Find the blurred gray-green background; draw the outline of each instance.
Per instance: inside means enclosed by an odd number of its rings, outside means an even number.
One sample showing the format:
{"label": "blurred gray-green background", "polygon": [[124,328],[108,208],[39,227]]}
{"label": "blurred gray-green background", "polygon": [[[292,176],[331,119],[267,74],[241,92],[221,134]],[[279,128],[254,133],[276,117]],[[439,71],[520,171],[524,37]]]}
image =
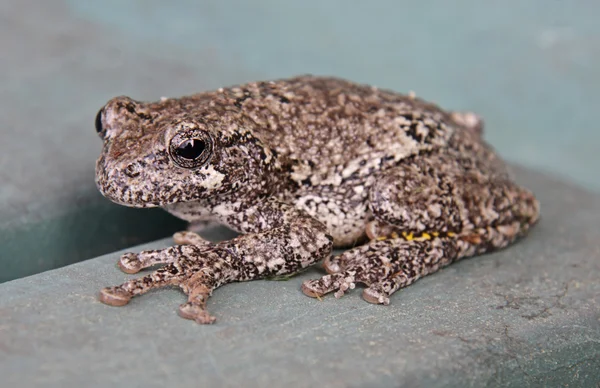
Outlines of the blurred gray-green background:
{"label": "blurred gray-green background", "polygon": [[510,161],[561,176],[595,191],[600,190],[598,117],[600,78],[600,3],[596,1],[479,1],[475,0],[373,1],[332,0],[328,1],[157,1],[0,0],[0,246],[1,282],[81,260],[163,236],[182,228],[182,223],[159,211],[137,211],[117,207],[100,197],[93,184],[94,162],[101,146],[92,126],[95,113],[111,97],[124,94],[143,101],[194,93],[236,83],[308,73],[338,76],[403,92],[412,91],[447,108],[473,110],[486,118],[486,138]]}
{"label": "blurred gray-green background", "polygon": [[[596,0],[424,0],[404,1],[300,0],[174,1],[144,0],[0,0],[0,369],[0,385],[26,387],[176,386],[423,387],[597,387],[600,380],[600,145],[598,110],[600,106],[600,2]],[[449,109],[476,111],[486,120],[486,137],[515,167],[517,180],[535,191],[542,204],[542,220],[529,237],[507,250],[456,263],[394,295],[389,307],[366,304],[357,289],[338,301],[331,296],[319,301],[301,295],[300,282],[323,274],[318,267],[285,282],[261,281],[228,285],[216,291],[208,306],[218,320],[214,326],[200,326],[176,316],[177,306],[185,300],[183,293],[165,290],[137,298],[121,309],[98,303],[97,290],[130,278],[115,267],[121,249],[141,250],[171,245],[168,236],[185,225],[159,209],[127,209],[104,200],[94,186],[94,164],[101,147],[92,123],[99,108],[111,97],[124,94],[142,100],[174,97],[243,82],[303,74],[333,75],[417,95]],[[228,237],[224,229],[210,230],[213,240]]]}

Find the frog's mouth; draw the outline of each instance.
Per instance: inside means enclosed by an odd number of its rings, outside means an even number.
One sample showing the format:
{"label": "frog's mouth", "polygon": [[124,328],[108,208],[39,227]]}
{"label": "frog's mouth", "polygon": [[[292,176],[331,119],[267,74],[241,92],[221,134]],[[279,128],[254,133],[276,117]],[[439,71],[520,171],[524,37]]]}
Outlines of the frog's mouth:
{"label": "frog's mouth", "polygon": [[96,170],[95,183],[101,194],[111,201],[124,206],[140,208],[163,207],[177,203],[195,201],[216,193],[222,186],[224,175],[210,167],[204,170],[204,174],[197,173],[192,176],[188,174],[179,174],[175,171],[154,170],[142,162],[125,164],[107,165],[102,155],[96,163]]}
{"label": "frog's mouth", "polygon": [[108,199],[117,204],[130,207],[141,208],[160,207],[162,204],[150,195],[146,194],[144,191],[137,189],[128,184],[119,184],[118,182],[113,180],[108,183],[101,179],[96,179],[96,184],[101,194]]}
{"label": "frog's mouth", "polygon": [[135,171],[131,169],[123,169],[112,166],[108,169],[103,156],[101,156],[96,163],[95,184],[102,195],[113,202],[124,206],[140,208],[146,208],[162,206],[162,202],[153,193],[155,188],[151,180],[148,180],[141,171]]}

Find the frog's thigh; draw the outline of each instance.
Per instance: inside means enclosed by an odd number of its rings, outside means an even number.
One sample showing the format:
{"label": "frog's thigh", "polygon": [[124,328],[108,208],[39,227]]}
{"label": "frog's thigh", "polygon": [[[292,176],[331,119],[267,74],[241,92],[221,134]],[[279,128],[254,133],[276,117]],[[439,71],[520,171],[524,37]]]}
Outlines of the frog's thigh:
{"label": "frog's thigh", "polygon": [[[456,194],[459,190],[455,186],[457,168],[439,159],[417,159],[413,163],[397,167],[387,171],[378,178],[369,193],[369,208],[375,219],[366,226],[366,233],[370,240],[396,238],[403,235],[419,235],[425,232],[433,232],[441,236],[449,232],[457,232],[462,226],[460,206],[460,201]],[[324,267],[330,273],[339,272],[345,266],[344,262],[350,257],[341,255],[325,260]]]}
{"label": "frog's thigh", "polygon": [[422,159],[407,165],[397,167],[384,173],[371,188],[369,195],[369,208],[376,219],[406,232],[441,231],[455,231],[460,228],[461,224],[459,201],[457,197],[456,180],[457,171],[449,166],[442,166],[443,159],[436,159],[432,161]]}
{"label": "frog's thigh", "polygon": [[479,254],[495,249],[503,248],[525,234],[538,220],[540,208],[539,202],[531,192],[506,178],[490,180],[484,184],[473,182],[467,182],[462,185],[463,228],[457,237],[470,242],[472,246],[471,250],[465,255]]}
{"label": "frog's thigh", "polygon": [[370,208],[376,220],[367,226],[367,233],[371,239],[397,237],[395,236],[432,238],[451,234],[470,241],[480,253],[486,249],[503,247],[525,233],[539,218],[539,204],[533,194],[502,175],[497,177],[487,177],[476,171],[465,171],[450,160],[440,163],[428,164],[426,159],[415,164],[397,168],[387,173],[374,185],[370,193]]}

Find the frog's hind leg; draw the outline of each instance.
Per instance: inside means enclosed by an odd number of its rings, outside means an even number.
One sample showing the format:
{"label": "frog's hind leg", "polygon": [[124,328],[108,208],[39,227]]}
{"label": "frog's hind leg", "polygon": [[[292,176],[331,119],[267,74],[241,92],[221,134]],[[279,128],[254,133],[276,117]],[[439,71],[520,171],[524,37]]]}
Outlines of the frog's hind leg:
{"label": "frog's hind leg", "polygon": [[489,179],[471,171],[466,171],[449,160],[429,158],[389,171],[376,182],[370,194],[370,207],[375,219],[367,228],[372,241],[363,246],[354,248],[324,263],[329,274],[318,280],[304,282],[303,289],[308,296],[319,296],[335,290],[337,298],[357,283],[363,283],[369,286],[363,294],[368,302],[388,304],[390,294],[430,273],[461,258],[504,247],[525,233],[537,220],[539,213],[539,204],[533,195],[502,176]]}

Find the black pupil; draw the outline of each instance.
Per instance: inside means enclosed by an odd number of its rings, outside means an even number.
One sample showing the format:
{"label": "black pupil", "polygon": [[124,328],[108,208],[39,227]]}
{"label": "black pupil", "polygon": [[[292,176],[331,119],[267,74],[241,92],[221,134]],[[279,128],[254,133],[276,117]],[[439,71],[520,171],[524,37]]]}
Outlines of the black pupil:
{"label": "black pupil", "polygon": [[181,143],[177,148],[177,154],[181,157],[185,159],[193,160],[197,158],[201,155],[205,148],[205,144],[203,140],[197,139],[190,139]]}

